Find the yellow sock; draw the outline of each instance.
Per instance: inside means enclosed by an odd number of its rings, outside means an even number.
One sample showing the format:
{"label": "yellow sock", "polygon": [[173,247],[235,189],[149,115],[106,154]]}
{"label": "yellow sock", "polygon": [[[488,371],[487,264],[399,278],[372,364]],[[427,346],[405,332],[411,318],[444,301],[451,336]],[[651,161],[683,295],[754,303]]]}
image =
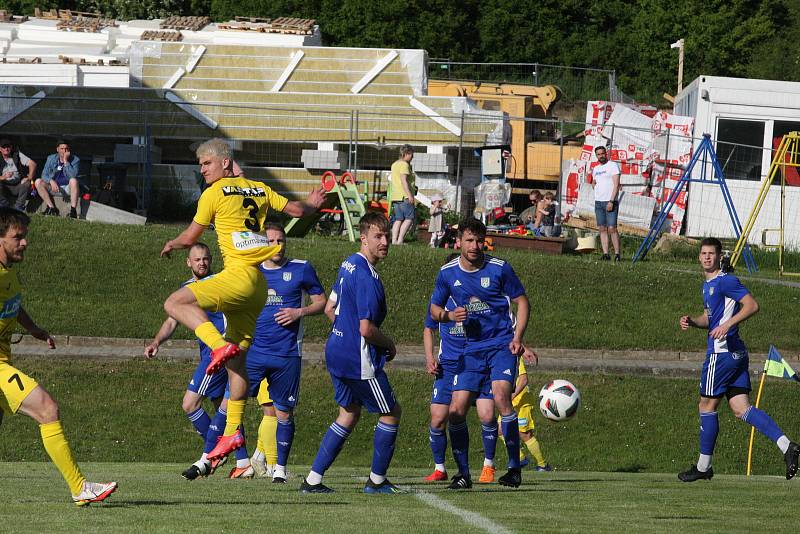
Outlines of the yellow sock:
{"label": "yellow sock", "polygon": [[227,418],[224,432],[224,436],[229,436],[234,434],[242,423],[244,410],[246,405],[246,399],[236,400],[229,399],[227,406]]}
{"label": "yellow sock", "polygon": [[277,462],[277,444],[276,439],[277,421],[277,417],[273,416],[264,416],[259,427],[259,443],[265,456],[267,465],[275,465]]}
{"label": "yellow sock", "polygon": [[196,336],[213,350],[223,347],[227,343],[223,337],[213,324],[212,322],[208,321],[198,326],[195,330]]}
{"label": "yellow sock", "polygon": [[522,448],[520,448],[520,461],[526,460],[525,459],[525,455]]}
{"label": "yellow sock", "polygon": [[76,463],[68,443],[65,437],[62,425],[60,421],[40,425],[40,431],[44,447],[53,462],[59,470],[70,488],[72,495],[77,495],[81,493],[85,479]]}
{"label": "yellow sock", "polygon": [[546,463],[542,453],[540,447],[538,440],[533,436],[531,439],[525,442],[526,446],[531,453],[537,463],[538,467],[545,467]]}

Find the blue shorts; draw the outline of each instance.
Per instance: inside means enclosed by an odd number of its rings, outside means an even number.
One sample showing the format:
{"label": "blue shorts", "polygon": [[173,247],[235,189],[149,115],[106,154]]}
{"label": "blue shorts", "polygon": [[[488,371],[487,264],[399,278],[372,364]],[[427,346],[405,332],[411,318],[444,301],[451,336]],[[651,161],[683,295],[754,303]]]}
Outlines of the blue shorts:
{"label": "blue shorts", "polygon": [[437,375],[433,384],[432,394],[430,404],[438,404],[449,405],[452,398],[452,388],[455,376],[458,374],[460,362],[447,362],[440,362],[441,369]]}
{"label": "blue shorts", "polygon": [[283,412],[295,408],[298,402],[301,371],[301,357],[285,357],[255,354],[247,353],[246,366],[248,378],[248,397],[257,397],[261,381],[267,379],[269,395],[275,407]]}
{"label": "blue shorts", "polygon": [[451,391],[469,391],[475,393],[477,399],[493,399],[492,386],[492,382],[489,374],[480,372],[468,371],[463,371],[453,377]]}
{"label": "blue shorts", "polygon": [[344,407],[356,404],[363,406],[371,413],[386,414],[390,413],[395,406],[396,400],[386,374],[382,369],[376,373],[375,378],[367,379],[356,379],[340,377],[331,374],[331,379],[333,384],[335,401],[339,406]]}
{"label": "blue shorts", "polygon": [[391,223],[398,221],[408,220],[415,221],[415,206],[405,200],[397,201],[391,203]]}
{"label": "blue shorts", "polygon": [[595,211],[596,221],[598,226],[612,227],[616,227],[619,210],[619,204],[617,200],[613,202],[614,206],[613,210],[610,212],[606,210],[607,201],[595,201]]}
{"label": "blue shorts", "polygon": [[211,361],[209,352],[208,356],[203,355],[195,370],[192,379],[186,389],[207,398],[212,399],[221,398],[225,394],[228,382],[227,370],[223,369],[212,375],[207,375],[205,371]]}
{"label": "blue shorts", "polygon": [[453,391],[462,390],[476,392],[479,398],[493,398],[491,387],[492,381],[504,380],[510,382],[514,386],[518,367],[518,359],[510,351],[507,345],[485,349],[475,352],[468,352],[464,354],[464,363],[463,368],[455,378],[453,386]]}
{"label": "blue shorts", "polygon": [[700,384],[700,395],[704,397],[719,397],[725,394],[730,388],[740,388],[748,391],[752,390],[749,373],[749,358],[747,352],[724,352],[720,353],[711,353],[707,355],[703,366]]}

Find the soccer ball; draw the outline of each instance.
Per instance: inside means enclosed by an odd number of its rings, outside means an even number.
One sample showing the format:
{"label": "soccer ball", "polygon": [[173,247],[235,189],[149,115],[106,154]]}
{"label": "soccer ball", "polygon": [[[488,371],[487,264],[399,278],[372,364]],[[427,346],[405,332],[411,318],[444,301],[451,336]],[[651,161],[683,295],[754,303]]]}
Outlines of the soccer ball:
{"label": "soccer ball", "polygon": [[579,390],[573,384],[566,380],[558,379],[550,382],[541,389],[539,396],[539,406],[542,413],[549,420],[558,422],[567,420],[573,417],[579,409],[581,398]]}

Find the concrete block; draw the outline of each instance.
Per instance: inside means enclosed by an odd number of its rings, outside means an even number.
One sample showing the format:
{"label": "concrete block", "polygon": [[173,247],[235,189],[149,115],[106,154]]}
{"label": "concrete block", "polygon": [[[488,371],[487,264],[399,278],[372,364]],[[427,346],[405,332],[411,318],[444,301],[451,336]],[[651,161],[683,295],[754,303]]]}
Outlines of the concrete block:
{"label": "concrete block", "polygon": [[452,158],[446,154],[428,153],[415,153],[412,165],[414,172],[439,173],[449,173],[452,166]]}
{"label": "concrete block", "polygon": [[312,150],[302,149],[301,161],[306,169],[325,170],[346,170],[347,166],[347,154],[341,151],[327,150]]}

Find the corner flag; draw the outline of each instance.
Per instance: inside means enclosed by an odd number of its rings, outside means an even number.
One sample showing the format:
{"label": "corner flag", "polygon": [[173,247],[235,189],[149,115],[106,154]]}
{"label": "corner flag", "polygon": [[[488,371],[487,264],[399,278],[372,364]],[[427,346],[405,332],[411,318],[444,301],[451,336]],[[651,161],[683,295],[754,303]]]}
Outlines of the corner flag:
{"label": "corner flag", "polygon": [[783,358],[776,348],[771,344],[765,364],[764,371],[766,375],[794,380],[800,383],[800,379],[790,365]]}

